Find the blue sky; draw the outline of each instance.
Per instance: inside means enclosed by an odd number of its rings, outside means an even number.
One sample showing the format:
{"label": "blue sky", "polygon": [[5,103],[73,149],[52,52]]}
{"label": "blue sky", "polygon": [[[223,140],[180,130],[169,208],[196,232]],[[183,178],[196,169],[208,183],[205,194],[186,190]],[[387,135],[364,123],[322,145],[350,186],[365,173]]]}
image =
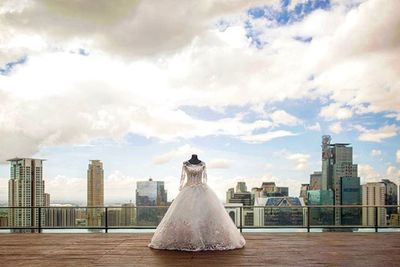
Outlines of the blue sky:
{"label": "blue sky", "polygon": [[[359,164],[359,175],[363,183],[388,177],[399,184],[400,166],[400,101],[399,97],[400,43],[397,32],[400,21],[394,11],[400,6],[398,1],[388,1],[383,4],[376,0],[305,0],[256,2],[238,1],[236,5],[209,1],[199,4],[196,14],[189,13],[196,2],[188,1],[177,7],[170,1],[156,4],[143,1],[140,5],[127,1],[110,10],[102,0],[95,8],[88,2],[83,6],[65,2],[50,4],[45,1],[26,5],[7,0],[0,9],[0,48],[0,92],[0,203],[7,200],[8,166],[4,160],[17,156],[46,158],[45,169],[46,190],[50,193],[54,202],[72,202],[84,204],[86,197],[86,172],[89,159],[101,159],[105,168],[105,199],[108,204],[134,200],[136,182],[151,177],[165,182],[171,200],[178,192],[181,163],[195,153],[209,165],[209,183],[223,201],[227,189],[240,181],[246,181],[249,187],[260,186],[263,181],[275,181],[278,186],[289,186],[291,195],[299,195],[300,183],[307,183],[311,172],[320,170],[320,143],[322,134],[331,134],[333,142],[348,142],[354,146],[354,162]],[[157,20],[151,19],[154,9],[175,11],[161,13]],[[371,9],[382,18],[379,24],[370,20]],[[39,13],[43,20],[34,20]]]}

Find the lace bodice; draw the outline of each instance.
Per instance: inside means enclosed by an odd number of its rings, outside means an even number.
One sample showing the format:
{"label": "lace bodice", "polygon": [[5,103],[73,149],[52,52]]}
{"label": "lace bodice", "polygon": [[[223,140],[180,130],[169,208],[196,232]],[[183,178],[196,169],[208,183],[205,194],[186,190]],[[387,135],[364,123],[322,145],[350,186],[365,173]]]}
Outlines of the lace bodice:
{"label": "lace bodice", "polygon": [[[191,164],[190,162],[186,161],[183,164],[180,185],[180,190],[185,186],[191,186],[200,184],[207,183],[207,179],[206,166],[204,162],[202,162],[198,164]],[[186,184],[185,185],[185,180],[187,180]]]}

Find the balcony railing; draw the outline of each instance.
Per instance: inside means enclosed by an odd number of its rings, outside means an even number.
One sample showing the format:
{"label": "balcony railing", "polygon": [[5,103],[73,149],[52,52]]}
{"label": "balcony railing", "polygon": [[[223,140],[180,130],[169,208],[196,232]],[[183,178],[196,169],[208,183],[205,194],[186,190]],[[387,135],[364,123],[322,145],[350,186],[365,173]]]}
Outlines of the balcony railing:
{"label": "balcony railing", "polygon": [[[246,230],[253,231],[258,229],[291,228],[302,229],[308,232],[317,229],[325,231],[353,231],[366,228],[372,229],[377,233],[379,229],[388,228],[400,228],[400,205],[365,206],[361,205],[330,205],[308,206],[235,206],[225,206],[227,212],[240,231]],[[108,234],[109,230],[124,229],[155,229],[167,210],[169,206],[124,206],[90,207],[53,206],[49,207],[0,207],[0,232],[7,230],[14,232],[35,232],[40,233],[44,230],[64,230],[71,229],[76,230],[103,231]]]}

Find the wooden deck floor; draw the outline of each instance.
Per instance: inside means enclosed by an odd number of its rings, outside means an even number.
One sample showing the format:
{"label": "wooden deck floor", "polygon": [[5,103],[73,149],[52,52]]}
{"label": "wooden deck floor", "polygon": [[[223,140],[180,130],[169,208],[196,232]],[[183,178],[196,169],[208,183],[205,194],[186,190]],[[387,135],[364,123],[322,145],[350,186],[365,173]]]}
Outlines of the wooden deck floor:
{"label": "wooden deck floor", "polygon": [[221,252],[183,252],[154,250],[147,247],[151,234],[0,234],[0,266],[161,266],[268,266],[388,266],[400,266],[400,233],[245,233],[247,244],[244,249]]}

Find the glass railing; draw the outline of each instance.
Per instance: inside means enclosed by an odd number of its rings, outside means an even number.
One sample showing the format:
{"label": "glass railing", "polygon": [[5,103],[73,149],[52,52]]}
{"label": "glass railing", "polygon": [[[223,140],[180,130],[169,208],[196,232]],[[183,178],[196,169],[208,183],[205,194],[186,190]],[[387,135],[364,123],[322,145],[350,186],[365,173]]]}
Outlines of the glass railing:
{"label": "glass railing", "polygon": [[[267,229],[299,229],[303,231],[377,231],[384,229],[393,229],[400,228],[400,205],[373,206],[351,205],[322,205],[320,206],[229,206],[225,207],[228,214],[240,231],[263,231]],[[67,230],[91,232],[104,232],[133,229],[137,231],[148,229],[155,229],[167,211],[169,206],[134,206],[130,204],[121,206],[95,207],[72,207],[68,206],[34,207],[0,207],[0,232],[49,232],[53,230]]]}

